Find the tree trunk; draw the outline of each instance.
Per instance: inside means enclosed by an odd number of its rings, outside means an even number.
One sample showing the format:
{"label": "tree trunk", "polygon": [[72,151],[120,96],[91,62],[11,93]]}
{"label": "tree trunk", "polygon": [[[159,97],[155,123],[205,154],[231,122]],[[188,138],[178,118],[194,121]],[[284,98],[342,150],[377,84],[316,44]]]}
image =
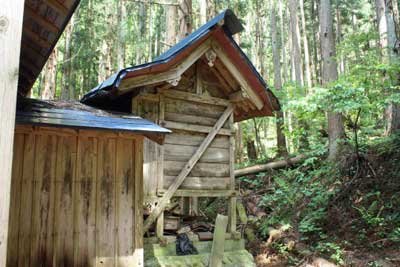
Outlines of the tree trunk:
{"label": "tree trunk", "polygon": [[178,36],[180,41],[181,40],[191,33],[193,28],[192,7],[192,0],[180,0],[179,15],[179,31]]}
{"label": "tree trunk", "polygon": [[208,18],[207,17],[207,0],[201,0],[199,1],[200,9],[200,25],[202,25],[206,23]]}
{"label": "tree trunk", "polygon": [[[276,23],[276,15],[275,17],[276,9],[276,5],[274,0],[273,1],[270,14],[271,18],[271,30],[272,48],[274,72],[274,88],[278,91],[282,90],[281,68],[277,36]],[[278,151],[278,155],[283,156],[287,156],[288,152],[287,153],[286,140],[283,134],[283,129],[284,123],[283,112],[277,110],[276,115],[277,142]]]}
{"label": "tree trunk", "polygon": [[[322,72],[322,83],[325,87],[331,82],[337,80],[338,76],[337,68],[334,37],[333,34],[333,25],[331,11],[331,5],[330,0],[321,0],[320,13],[321,46]],[[328,158],[333,161],[339,158],[341,151],[339,146],[339,142],[344,136],[344,131],[343,118],[342,114],[329,111],[328,114],[328,123],[329,145],[329,154]]]}
{"label": "tree trunk", "polygon": [[57,63],[57,49],[54,49],[49,58],[45,66],[45,71],[43,77],[43,87],[41,91],[41,99],[44,99],[51,100],[55,98],[56,89],[56,85]]}
{"label": "tree trunk", "polygon": [[313,49],[313,62],[312,62],[314,69],[314,82],[320,84],[321,82],[320,78],[321,78],[320,72],[321,70],[321,63],[318,57],[319,53],[320,55],[319,50],[320,46],[318,45],[320,42],[319,33],[320,32],[316,30],[318,23],[319,25],[318,10],[318,6],[317,1],[313,0],[312,3],[312,8],[311,13],[312,18],[315,18],[312,23]]}
{"label": "tree trunk", "polygon": [[300,86],[303,86],[302,68],[301,57],[301,50],[300,46],[299,37],[297,10],[297,0],[290,0],[289,2],[290,20],[290,26],[292,45],[292,50],[293,64],[295,79],[296,83]]}
{"label": "tree trunk", "polygon": [[299,0],[300,6],[302,25],[303,38],[304,56],[305,76],[308,89],[312,87],[312,77],[310,63],[310,59],[308,42],[306,26],[306,23],[304,11],[304,0]]}
{"label": "tree trunk", "polygon": [[61,94],[60,97],[63,100],[73,99],[75,98],[74,91],[74,87],[72,84],[72,79],[71,75],[72,67],[72,36],[74,25],[74,19],[75,15],[73,15],[70,20],[70,21],[65,30],[65,49],[62,68]]}
{"label": "tree trunk", "polygon": [[[342,41],[342,25],[341,14],[340,10],[339,1],[337,1],[336,6],[336,41],[338,45],[340,45]],[[340,59],[339,70],[341,74],[344,74],[345,72],[345,60],[343,56],[344,55],[340,55]]]}
{"label": "tree trunk", "polygon": [[125,67],[125,50],[126,40],[127,28],[126,15],[126,11],[125,2],[122,0],[118,0],[117,14],[118,24],[118,36],[117,57],[117,69],[121,69]]}
{"label": "tree trunk", "polygon": [[243,158],[243,132],[240,121],[236,124],[237,126],[237,128],[235,138],[236,136],[235,145],[235,151],[236,157],[235,155],[236,161],[237,163],[241,163],[244,161]]}
{"label": "tree trunk", "polygon": [[[400,45],[400,36],[398,36],[399,32],[396,32],[396,29],[399,29],[398,19],[395,13],[397,7],[397,3],[392,0],[385,0],[385,13],[387,29],[387,44],[388,56],[390,65],[395,66],[400,63],[400,57],[399,53]],[[392,102],[387,105],[389,106],[385,109],[386,119],[386,129],[385,134],[389,135],[396,131],[396,130],[400,130],[400,105]],[[396,73],[393,77],[390,77],[393,85],[400,85],[400,74]]]}
{"label": "tree trunk", "polygon": [[175,22],[177,14],[177,10],[176,6],[172,5],[170,5],[166,7],[166,43],[168,47],[175,45],[176,41],[176,22]]}
{"label": "tree trunk", "polygon": [[256,118],[253,118],[253,121],[255,133],[256,141],[258,149],[258,155],[263,155],[267,154],[265,152],[264,144],[263,146],[260,135],[260,130],[261,120],[258,124]]}
{"label": "tree trunk", "polygon": [[235,170],[234,175],[235,173],[235,177],[239,177],[252,174],[269,171],[269,170],[282,168],[287,167],[293,164],[297,164],[300,163],[306,159],[305,155],[301,155],[285,160],[281,160],[264,164],[252,166],[241,169]]}
{"label": "tree trunk", "polygon": [[257,152],[256,147],[254,141],[255,140],[248,140],[247,143],[247,151],[248,159],[251,161],[253,161],[257,159]]}
{"label": "tree trunk", "polygon": [[281,45],[282,61],[282,65],[283,69],[282,73],[283,79],[282,84],[283,84],[288,81],[288,68],[286,56],[286,47],[284,26],[283,7],[283,1],[279,1],[279,9],[280,29]]}

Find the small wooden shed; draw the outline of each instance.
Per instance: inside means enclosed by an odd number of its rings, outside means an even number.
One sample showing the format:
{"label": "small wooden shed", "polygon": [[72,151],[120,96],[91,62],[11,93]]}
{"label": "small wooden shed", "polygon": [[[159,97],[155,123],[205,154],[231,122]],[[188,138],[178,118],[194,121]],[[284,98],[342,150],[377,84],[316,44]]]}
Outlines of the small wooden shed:
{"label": "small wooden shed", "polygon": [[[167,136],[164,147],[150,141],[144,142],[144,196],[146,204],[152,209],[144,224],[144,229],[148,230],[157,218],[157,235],[163,236],[163,210],[172,197],[229,197],[230,232],[234,232],[236,224],[236,197],[234,171],[234,122],[261,116],[272,116],[274,111],[279,110],[279,103],[251,62],[231,36],[243,30],[241,23],[230,10],[226,10],[204,25],[162,55],[153,62],[123,69],[95,88],[83,98],[82,102],[96,107],[127,111],[144,117],[172,130],[172,134]],[[196,198],[191,202],[196,206]]]}
{"label": "small wooden shed", "polygon": [[143,266],[143,189],[143,140],[147,137],[158,143],[162,142],[165,134],[169,131],[147,120],[129,115],[108,113],[78,103],[68,102],[42,101],[30,99],[18,99],[14,145],[7,261],[7,267],[24,266],[28,267],[45,266],[69,267],[76,266],[103,266],[107,267],[114,266],[122,267]]}

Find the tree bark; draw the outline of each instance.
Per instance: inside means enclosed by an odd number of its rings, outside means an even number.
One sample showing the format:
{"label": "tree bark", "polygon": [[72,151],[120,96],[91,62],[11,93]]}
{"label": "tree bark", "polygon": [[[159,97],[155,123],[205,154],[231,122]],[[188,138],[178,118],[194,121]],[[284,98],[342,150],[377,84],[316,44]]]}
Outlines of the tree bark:
{"label": "tree bark", "polygon": [[[397,5],[393,0],[385,0],[385,13],[387,29],[387,43],[388,57],[390,65],[395,66],[400,63],[400,41],[399,30],[396,33],[396,29],[399,29],[400,25],[398,23],[398,19],[395,14],[396,9]],[[386,117],[386,129],[385,134],[390,135],[396,131],[400,129],[400,105],[392,102],[391,101],[385,111]],[[400,74],[396,73],[394,76],[390,77],[393,84],[398,86],[400,83]]]}
{"label": "tree bark", "polygon": [[177,15],[177,10],[176,6],[171,5],[166,7],[166,42],[169,47],[172,47],[176,42],[176,22],[175,22]]}
{"label": "tree bark", "polygon": [[304,9],[304,0],[299,0],[300,6],[301,16],[302,26],[303,38],[304,56],[305,76],[306,83],[309,89],[313,86],[312,83],[312,77],[310,63],[309,47],[308,42],[306,24]]}
{"label": "tree bark", "polygon": [[118,26],[118,36],[117,57],[117,69],[121,69],[125,67],[125,52],[126,40],[127,28],[126,15],[126,11],[125,2],[122,0],[118,0],[117,12]]}
{"label": "tree bark", "polygon": [[[330,0],[321,0],[320,13],[321,46],[322,72],[322,84],[325,86],[331,82],[337,80],[338,77],[335,47],[333,32],[333,24],[331,12],[331,4]],[[342,114],[329,111],[328,114],[328,123],[329,145],[329,154],[328,158],[333,161],[337,160],[341,152],[339,141],[344,137],[344,131],[343,118]]]}
{"label": "tree bark", "polygon": [[283,7],[283,1],[279,1],[279,9],[280,29],[281,44],[282,62],[282,68],[283,66],[282,77],[283,79],[282,84],[283,84],[288,81],[288,68],[286,56],[286,47],[284,26]]}
{"label": "tree bark", "polygon": [[72,69],[72,36],[74,25],[74,19],[75,15],[73,15],[70,20],[70,21],[65,30],[65,49],[62,68],[61,94],[60,97],[63,100],[74,99],[75,97],[74,92],[74,88],[72,85],[72,79],[71,75]]}
{"label": "tree bark", "polygon": [[[279,91],[283,90],[282,89],[281,68],[279,52],[277,32],[276,27],[276,15],[275,17],[276,9],[276,5],[275,0],[273,0],[270,14],[271,20],[271,33],[272,47],[272,51],[274,70],[274,86],[275,90]],[[288,153],[286,145],[286,140],[283,134],[284,121],[283,112],[277,110],[276,115],[276,126],[277,140],[278,156],[287,156]]]}
{"label": "tree bark", "polygon": [[254,141],[255,140],[248,140],[247,143],[247,155],[249,160],[252,161],[256,160],[257,158],[257,152],[256,147]]}
{"label": "tree bark", "polygon": [[43,87],[41,91],[41,99],[44,99],[51,100],[55,98],[56,89],[57,59],[57,49],[55,48],[52,53],[51,53],[47,62],[45,66],[45,71],[43,77]]}
{"label": "tree bark", "polygon": [[199,1],[200,9],[200,25],[202,25],[206,23],[208,18],[207,17],[207,0],[201,0]]}
{"label": "tree bark", "polygon": [[178,34],[179,40],[181,40],[191,33],[193,29],[192,7],[192,0],[180,0],[179,13],[179,29],[180,29]]}
{"label": "tree bark", "polygon": [[291,27],[290,28],[291,32],[292,48],[293,65],[295,78],[296,83],[300,86],[303,86],[302,66],[301,55],[301,50],[299,38],[299,31],[297,11],[297,0],[290,0],[289,3],[290,19],[290,23]]}
{"label": "tree bark", "polygon": [[257,165],[235,170],[235,177],[239,177],[252,174],[269,171],[269,170],[282,168],[287,167],[293,164],[297,164],[300,163],[306,159],[305,155],[301,155],[285,160],[281,160],[265,164]]}

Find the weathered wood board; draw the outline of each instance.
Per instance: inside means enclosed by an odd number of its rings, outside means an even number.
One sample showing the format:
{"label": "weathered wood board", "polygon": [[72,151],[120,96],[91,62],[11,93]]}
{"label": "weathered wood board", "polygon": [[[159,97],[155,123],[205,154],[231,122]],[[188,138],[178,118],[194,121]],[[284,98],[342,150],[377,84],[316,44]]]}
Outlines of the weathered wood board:
{"label": "weathered wood board", "polygon": [[112,266],[117,267],[136,266],[141,258],[142,246],[142,173],[142,147],[143,137],[139,136],[128,138],[88,131],[82,132],[61,129],[43,131],[34,129],[22,130],[17,127],[15,137],[10,218],[9,241],[7,267],[21,266],[28,267],[40,266],[87,267]]}

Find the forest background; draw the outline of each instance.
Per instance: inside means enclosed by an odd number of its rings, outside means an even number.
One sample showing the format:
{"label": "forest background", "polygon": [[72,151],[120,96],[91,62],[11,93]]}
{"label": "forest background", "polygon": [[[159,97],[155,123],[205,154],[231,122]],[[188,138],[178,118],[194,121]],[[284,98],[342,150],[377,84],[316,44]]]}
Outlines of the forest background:
{"label": "forest background", "polygon": [[[239,167],[264,163],[280,158],[301,154],[307,158],[299,167],[241,177],[240,182],[249,196],[257,198],[255,205],[269,215],[255,222],[256,233],[261,240],[269,234],[271,227],[296,234],[296,242],[308,244],[311,251],[326,254],[339,264],[344,264],[345,258],[343,252],[349,243],[371,243],[374,249],[400,244],[400,143],[397,131],[400,127],[400,42],[399,1],[391,0],[178,0],[82,0],[36,83],[31,96],[46,99],[78,100],[88,91],[122,68],[151,61],[224,9],[229,8],[238,16],[246,29],[234,38],[244,50],[280,101],[283,110],[274,117],[258,118],[238,123],[236,134],[236,161]],[[288,242],[277,242],[274,248],[277,253],[285,256],[286,260],[296,262],[300,258],[288,256]],[[331,237],[333,227],[337,238]],[[350,238],[342,235],[353,232]],[[344,219],[333,218],[341,214]]]}

